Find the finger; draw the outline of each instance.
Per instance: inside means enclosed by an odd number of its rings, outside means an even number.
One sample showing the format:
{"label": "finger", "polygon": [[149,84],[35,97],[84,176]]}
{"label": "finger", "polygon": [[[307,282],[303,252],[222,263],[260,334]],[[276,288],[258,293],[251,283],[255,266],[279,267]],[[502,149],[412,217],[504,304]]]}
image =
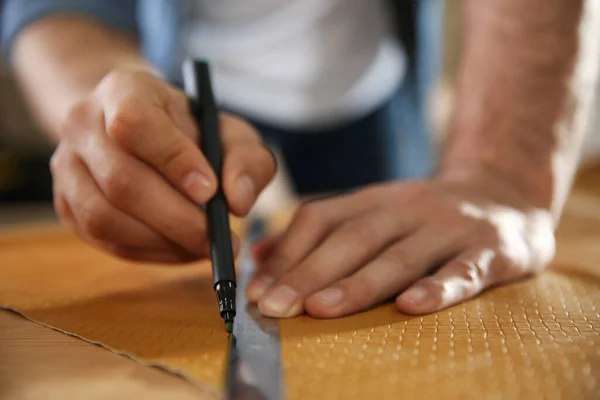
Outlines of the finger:
{"label": "finger", "polygon": [[242,217],[246,216],[262,191],[271,181],[275,175],[275,162],[270,152],[263,145],[240,145],[234,147],[226,153],[223,169],[223,188],[229,204],[231,212],[236,215]]}
{"label": "finger", "polygon": [[215,193],[217,186],[216,176],[196,143],[183,133],[175,124],[172,118],[161,107],[150,104],[142,99],[128,98],[117,104],[106,100],[104,108],[106,129],[107,133],[121,148],[150,165],[192,200],[198,204],[202,204],[209,200]]}
{"label": "finger", "polygon": [[167,103],[166,108],[167,113],[172,119],[176,127],[182,131],[183,134],[199,146],[200,140],[199,129],[193,116],[190,110],[190,101],[186,94],[179,90],[172,87],[172,93],[171,100]]}
{"label": "finger", "polygon": [[337,317],[362,311],[390,298],[452,256],[456,252],[454,238],[449,235],[444,235],[434,228],[429,226],[422,228],[413,234],[391,246],[383,252],[375,259],[349,277],[313,295],[306,300],[305,305],[306,312],[313,316],[328,318]]}
{"label": "finger", "polygon": [[[162,252],[145,249],[141,249],[103,242],[93,241],[93,244],[102,248],[106,251],[118,257],[135,262],[161,264],[183,264],[197,261],[198,257],[182,250],[166,252]],[[231,240],[234,255],[239,253],[240,243],[239,239],[233,234]],[[203,249],[200,252],[201,254],[210,255],[210,247],[208,242],[205,242]]]}
{"label": "finger", "polygon": [[90,236],[76,223],[74,214],[65,198],[60,193],[55,193],[54,200],[55,208],[62,224],[66,226],[70,231],[83,241],[91,245],[101,249],[108,253],[112,253],[112,249],[115,245],[110,243],[95,239]]}
{"label": "finger", "polygon": [[232,114],[226,113],[221,113],[219,120],[221,132],[221,138],[223,147],[226,152],[239,145],[262,145],[262,139],[256,129],[248,122]]}
{"label": "finger", "polygon": [[492,264],[497,260],[497,253],[491,249],[479,249],[467,251],[450,261],[434,274],[418,281],[398,297],[396,303],[400,310],[409,314],[426,314],[438,311],[473,297],[489,286],[492,282],[491,275]]}
{"label": "finger", "polygon": [[61,197],[65,199],[68,204],[68,209],[73,215],[76,224],[92,239],[136,248],[140,250],[146,249],[156,252],[163,252],[182,253],[181,249],[166,240],[135,219],[117,209],[109,203],[95,183],[85,164],[74,155],[66,155],[60,175],[60,185],[62,189]]}
{"label": "finger", "polygon": [[259,195],[274,177],[276,172],[276,163],[272,153],[263,143],[257,131],[250,124],[230,115],[224,114],[220,120],[223,145],[225,152],[225,156],[222,174],[223,178],[223,187],[232,212],[238,216],[245,216],[249,211]]}
{"label": "finger", "polygon": [[100,120],[97,126],[102,127],[103,118],[101,113],[95,114],[93,109],[83,107],[77,112],[81,112],[70,119],[70,125],[64,129],[63,136],[85,164],[105,197],[114,207],[137,220],[161,236],[187,251],[200,257],[208,256],[204,251],[206,247],[206,216],[202,211],[174,188],[148,165],[126,153],[104,134],[103,130],[88,132],[94,117]]}
{"label": "finger", "polygon": [[60,143],[56,149],[50,160],[50,168],[52,175],[52,182],[53,204],[54,209],[61,223],[70,230],[74,230],[75,225],[76,225],[73,213],[61,190],[60,184],[60,170],[64,156],[64,148]]}
{"label": "finger", "polygon": [[387,247],[416,228],[417,217],[411,213],[398,213],[390,208],[380,208],[370,213],[364,214],[339,226],[335,231],[304,260],[278,280],[260,300],[259,307],[262,312],[271,316],[281,316],[286,315],[293,309],[300,309],[306,297],[353,273],[359,268],[372,260]]}
{"label": "finger", "polygon": [[330,199],[310,202],[302,206],[295,214],[289,226],[282,235],[275,248],[257,273],[248,287],[247,294],[248,301],[257,302],[273,283],[301,261],[341,223],[362,213],[367,211],[371,205],[359,196],[337,196]]}
{"label": "finger", "polygon": [[61,168],[64,163],[65,153],[61,144],[60,143],[51,159],[50,167],[51,167],[53,178],[53,204],[57,215],[61,223],[83,241],[89,244],[105,250],[105,251],[110,252],[109,247],[112,246],[108,243],[93,239],[89,236],[78,226],[73,212],[68,202],[62,192],[60,184],[62,175]]}
{"label": "finger", "polygon": [[62,224],[66,227],[78,237],[85,242],[91,245],[118,256],[115,252],[120,246],[107,242],[93,238],[78,225],[75,219],[75,216],[68,202],[62,192],[60,184],[64,175],[61,169],[65,167],[65,160],[67,156],[63,146],[60,143],[51,159],[50,165],[53,175],[53,188],[54,208]]}
{"label": "finger", "polygon": [[280,240],[281,240],[282,235],[281,233],[269,237],[259,242],[253,246],[252,251],[252,256],[257,265],[258,269],[261,265],[270,256]]}
{"label": "finger", "polygon": [[74,215],[68,203],[64,197],[61,193],[56,193],[54,196],[54,201],[53,205],[57,215],[61,223],[67,228],[74,231],[76,224]]}
{"label": "finger", "polygon": [[191,262],[196,260],[197,258],[192,255],[181,252],[180,253],[172,252],[157,252],[121,246],[108,246],[108,251],[116,256],[126,260],[141,263],[164,264],[170,264],[177,265]]}

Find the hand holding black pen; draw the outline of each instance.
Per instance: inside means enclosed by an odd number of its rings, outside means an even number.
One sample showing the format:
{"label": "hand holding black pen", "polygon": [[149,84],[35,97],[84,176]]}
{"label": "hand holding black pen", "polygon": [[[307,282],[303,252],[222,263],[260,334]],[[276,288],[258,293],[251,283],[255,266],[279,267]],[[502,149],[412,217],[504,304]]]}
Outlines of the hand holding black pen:
{"label": "hand holding black pen", "polygon": [[[220,314],[224,320],[227,331],[231,333],[233,329],[234,318],[236,313],[236,276],[227,201],[220,183],[217,192],[214,197],[210,199],[206,205],[207,220],[209,233],[214,287],[218,301]],[[186,90],[191,98],[191,110],[200,128],[201,134],[201,148],[207,160],[213,169],[220,182],[223,162],[218,112],[212,89],[208,64],[204,62],[188,62],[184,67],[184,75]]]}

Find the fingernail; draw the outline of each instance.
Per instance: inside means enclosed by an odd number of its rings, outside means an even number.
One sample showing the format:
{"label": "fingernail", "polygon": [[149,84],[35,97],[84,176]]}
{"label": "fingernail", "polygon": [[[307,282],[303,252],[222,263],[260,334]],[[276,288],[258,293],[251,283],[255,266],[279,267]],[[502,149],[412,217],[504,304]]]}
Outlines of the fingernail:
{"label": "fingernail", "polygon": [[407,291],[401,296],[404,300],[415,304],[419,304],[425,301],[429,294],[428,290],[422,286],[415,286]]}
{"label": "fingernail", "polygon": [[261,302],[261,311],[267,315],[277,317],[286,315],[290,312],[298,297],[297,293],[290,286],[284,285],[276,288]]}
{"label": "fingernail", "polygon": [[251,178],[247,175],[243,175],[236,179],[236,189],[238,198],[242,200],[243,204],[249,204],[254,199],[255,193],[254,183]]}
{"label": "fingernail", "polygon": [[206,176],[198,172],[193,171],[189,173],[183,180],[182,185],[187,194],[197,203],[203,203],[208,200],[211,193],[210,189],[211,187],[211,183],[210,179]]}
{"label": "fingernail", "polygon": [[319,302],[325,306],[331,307],[337,305],[342,301],[343,297],[343,293],[341,289],[337,288],[328,288],[313,295],[314,299],[315,299]]}
{"label": "fingernail", "polygon": [[273,277],[267,276],[261,276],[253,280],[248,286],[246,296],[248,301],[256,302],[261,298],[272,285],[275,281]]}

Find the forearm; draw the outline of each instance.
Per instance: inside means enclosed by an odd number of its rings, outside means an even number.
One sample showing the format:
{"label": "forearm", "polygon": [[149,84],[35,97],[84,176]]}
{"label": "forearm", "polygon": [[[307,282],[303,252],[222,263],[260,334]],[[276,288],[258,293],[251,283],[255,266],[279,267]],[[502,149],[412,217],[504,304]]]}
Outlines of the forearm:
{"label": "forearm", "polygon": [[73,104],[90,93],[101,79],[110,71],[119,68],[151,69],[140,53],[136,39],[125,33],[112,30],[98,23],[82,17],[53,16],[41,20],[26,28],[18,37],[14,46],[13,65],[20,83],[31,107],[43,130],[56,140],[60,125]]}
{"label": "forearm", "polygon": [[583,15],[598,19],[592,10],[594,1],[576,0],[466,0],[464,4],[465,25],[461,68],[459,73],[457,103],[450,129],[450,139],[440,165],[439,176],[462,180],[479,180],[482,185],[493,186],[504,195],[514,192],[530,206],[550,210],[557,220],[569,190],[581,146],[585,122],[591,101],[591,81],[597,76],[594,72],[598,53],[586,42],[598,37],[598,33],[592,22],[589,26],[582,25]]}

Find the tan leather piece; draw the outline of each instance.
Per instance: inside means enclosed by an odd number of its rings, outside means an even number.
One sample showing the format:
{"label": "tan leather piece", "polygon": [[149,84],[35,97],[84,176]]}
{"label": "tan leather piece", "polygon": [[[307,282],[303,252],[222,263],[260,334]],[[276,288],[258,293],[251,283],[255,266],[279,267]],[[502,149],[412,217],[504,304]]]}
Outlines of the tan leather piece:
{"label": "tan leather piece", "polygon": [[304,317],[282,324],[282,348],[289,399],[358,399],[373,398],[450,399],[483,398],[516,399],[591,399],[599,396],[600,340],[600,324],[598,313],[600,283],[588,276],[567,276],[552,272],[533,280],[494,290],[475,300],[440,313],[423,317],[409,317],[398,313],[392,305],[381,307],[376,310],[337,321],[328,320],[316,321]]}
{"label": "tan leather piece", "polygon": [[92,248],[61,229],[49,229],[43,232],[26,232],[0,238],[0,306],[15,310],[30,319],[103,345],[116,352],[129,355],[147,364],[160,365],[200,383],[206,390],[207,398],[213,398],[220,391],[224,369],[224,355],[227,348],[228,338],[216,304],[209,265],[205,263],[183,267],[134,265],[118,260]]}
{"label": "tan leather piece", "polygon": [[[471,301],[434,315],[413,318],[396,312],[393,305],[385,305],[365,313],[337,320],[316,320],[306,317],[281,321],[282,351],[287,399],[443,398],[502,399],[598,399],[600,388],[600,210],[598,199],[588,199],[585,193],[579,193],[577,205],[570,202],[558,233],[559,249],[553,268],[542,276],[492,290]],[[62,230],[50,230],[0,236],[0,304],[16,309],[33,320],[71,332],[148,363],[161,365],[184,374],[202,386],[208,399],[216,396],[221,383],[227,338],[217,313],[207,264],[183,268],[133,266],[93,250]]]}

